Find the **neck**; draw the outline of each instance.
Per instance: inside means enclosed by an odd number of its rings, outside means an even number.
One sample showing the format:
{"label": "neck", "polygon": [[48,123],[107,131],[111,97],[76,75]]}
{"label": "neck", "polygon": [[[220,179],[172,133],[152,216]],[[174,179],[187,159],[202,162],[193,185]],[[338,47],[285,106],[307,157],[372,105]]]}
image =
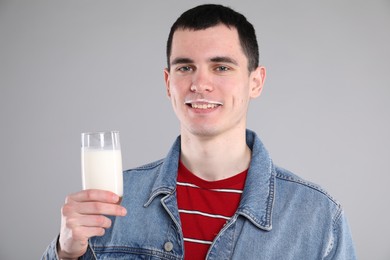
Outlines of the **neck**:
{"label": "neck", "polygon": [[191,172],[200,178],[209,181],[214,181],[229,178],[245,170],[249,167],[251,156],[251,151],[246,143],[245,129],[236,133],[232,132],[217,136],[209,137],[194,135],[185,131],[181,131],[181,161]]}

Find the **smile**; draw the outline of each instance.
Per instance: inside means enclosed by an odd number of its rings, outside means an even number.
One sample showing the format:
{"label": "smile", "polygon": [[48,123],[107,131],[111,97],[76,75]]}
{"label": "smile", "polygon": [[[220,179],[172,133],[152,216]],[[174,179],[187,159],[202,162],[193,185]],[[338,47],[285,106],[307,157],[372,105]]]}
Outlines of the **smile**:
{"label": "smile", "polygon": [[195,109],[211,109],[224,105],[220,102],[212,101],[205,100],[204,99],[200,100],[193,100],[185,101],[185,104]]}

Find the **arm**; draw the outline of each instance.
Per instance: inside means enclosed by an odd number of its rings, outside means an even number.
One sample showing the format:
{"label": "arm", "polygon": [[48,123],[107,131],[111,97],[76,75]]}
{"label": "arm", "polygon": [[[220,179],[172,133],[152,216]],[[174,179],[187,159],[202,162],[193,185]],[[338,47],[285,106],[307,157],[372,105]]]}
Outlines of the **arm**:
{"label": "arm", "polygon": [[353,260],[357,259],[355,251],[349,226],[346,218],[342,209],[339,215],[336,219],[335,218],[331,242],[329,242],[327,254],[324,259],[346,260],[349,259]]}

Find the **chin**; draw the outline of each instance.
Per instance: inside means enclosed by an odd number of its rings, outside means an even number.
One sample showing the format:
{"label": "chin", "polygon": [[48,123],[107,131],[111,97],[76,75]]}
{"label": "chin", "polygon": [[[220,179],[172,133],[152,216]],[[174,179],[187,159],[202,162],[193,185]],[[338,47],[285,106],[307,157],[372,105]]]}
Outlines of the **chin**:
{"label": "chin", "polygon": [[187,131],[193,135],[201,137],[210,137],[218,135],[220,132],[220,131],[217,127],[205,126],[198,126],[194,127],[191,127],[186,130]]}

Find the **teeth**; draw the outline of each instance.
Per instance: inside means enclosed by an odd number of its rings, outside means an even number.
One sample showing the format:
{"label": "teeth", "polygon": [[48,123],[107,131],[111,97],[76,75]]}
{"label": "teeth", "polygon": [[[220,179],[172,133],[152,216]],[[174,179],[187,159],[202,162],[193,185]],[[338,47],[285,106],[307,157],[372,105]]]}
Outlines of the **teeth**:
{"label": "teeth", "polygon": [[191,104],[192,108],[201,109],[210,109],[215,108],[219,105],[217,104],[199,104],[193,103]]}

